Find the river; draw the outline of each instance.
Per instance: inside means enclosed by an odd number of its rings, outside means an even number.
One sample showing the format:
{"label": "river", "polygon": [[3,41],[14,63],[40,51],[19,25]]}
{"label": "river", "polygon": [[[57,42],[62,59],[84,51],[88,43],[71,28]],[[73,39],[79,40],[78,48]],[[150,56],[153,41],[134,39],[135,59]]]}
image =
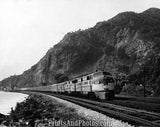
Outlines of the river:
{"label": "river", "polygon": [[0,91],[0,113],[6,115],[8,115],[10,113],[11,109],[11,107],[15,108],[15,107],[17,103],[17,102],[21,102],[25,100],[28,96],[28,95],[20,93],[6,92]]}

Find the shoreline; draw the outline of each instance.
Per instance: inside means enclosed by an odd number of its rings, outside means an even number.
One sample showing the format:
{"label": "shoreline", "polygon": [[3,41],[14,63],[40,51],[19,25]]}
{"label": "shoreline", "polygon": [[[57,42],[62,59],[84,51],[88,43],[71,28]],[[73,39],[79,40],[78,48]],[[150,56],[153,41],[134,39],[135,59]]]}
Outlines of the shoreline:
{"label": "shoreline", "polygon": [[14,109],[17,103],[20,102],[24,101],[28,96],[27,94],[23,93],[16,92],[12,92],[6,91],[8,92],[4,91],[0,91],[0,103],[1,101],[0,108],[0,113],[4,115],[9,115],[10,111],[11,113],[11,108],[12,108]]}
{"label": "shoreline", "polygon": [[34,124],[50,124],[52,123],[53,125],[53,121],[57,121],[62,120],[64,121],[68,119],[72,121],[73,120],[77,119],[81,120],[85,120],[86,119],[82,117],[76,113],[74,109],[67,107],[64,106],[66,105],[61,104],[56,101],[54,101],[54,103],[40,95],[36,95],[30,94],[26,100],[20,103],[17,103],[16,108],[13,110],[11,112],[9,116],[3,119],[3,120],[0,124],[0,125],[21,127],[21,126],[28,127],[28,126],[31,127],[36,125]]}
{"label": "shoreline", "polygon": [[75,125],[78,127],[81,126],[94,125],[92,126],[97,125],[100,127],[104,127],[112,125],[114,127],[118,127],[116,126],[121,125],[126,127],[130,127],[132,126],[127,123],[123,122],[106,116],[93,110],[87,109],[78,105],[60,99],[52,96],[37,93],[31,94],[30,94],[27,99],[23,102],[19,103],[18,104],[15,109],[15,110],[12,111],[10,116],[8,118],[8,122],[7,119],[5,123],[2,124],[9,126],[7,125],[16,125],[16,127],[22,127],[20,126],[26,127],[39,126],[37,125],[52,127],[59,125],[63,126],[66,125],[68,126]]}

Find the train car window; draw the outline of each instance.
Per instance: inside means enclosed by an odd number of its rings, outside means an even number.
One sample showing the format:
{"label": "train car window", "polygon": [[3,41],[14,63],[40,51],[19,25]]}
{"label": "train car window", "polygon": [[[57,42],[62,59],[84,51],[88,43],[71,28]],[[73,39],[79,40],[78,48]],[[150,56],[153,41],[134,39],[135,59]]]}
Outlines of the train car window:
{"label": "train car window", "polygon": [[81,81],[83,81],[83,78],[81,78]]}
{"label": "train car window", "polygon": [[87,76],[87,80],[90,80],[91,78],[91,76]]}
{"label": "train car window", "polygon": [[88,84],[88,82],[84,82],[84,84]]}
{"label": "train car window", "polygon": [[77,78],[76,80],[73,80],[72,83],[77,83],[78,82]]}
{"label": "train car window", "polygon": [[78,85],[82,85],[81,81],[80,83],[76,84]]}

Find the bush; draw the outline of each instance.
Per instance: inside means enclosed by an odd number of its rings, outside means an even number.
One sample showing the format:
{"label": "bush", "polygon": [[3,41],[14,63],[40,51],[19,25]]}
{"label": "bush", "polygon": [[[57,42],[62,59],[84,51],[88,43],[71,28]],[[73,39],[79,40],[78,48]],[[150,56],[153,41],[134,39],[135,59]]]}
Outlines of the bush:
{"label": "bush", "polygon": [[[75,109],[67,107],[63,104],[60,103],[55,100],[52,101],[40,95],[30,95],[26,100],[26,101],[19,103],[18,102],[14,111],[12,108],[12,110],[9,117],[7,126],[14,125],[17,127],[34,127],[37,122],[45,124],[49,124],[49,121],[58,120],[64,120],[62,121],[69,120],[84,120],[84,118],[78,115]],[[17,123],[19,125],[16,125]]]}

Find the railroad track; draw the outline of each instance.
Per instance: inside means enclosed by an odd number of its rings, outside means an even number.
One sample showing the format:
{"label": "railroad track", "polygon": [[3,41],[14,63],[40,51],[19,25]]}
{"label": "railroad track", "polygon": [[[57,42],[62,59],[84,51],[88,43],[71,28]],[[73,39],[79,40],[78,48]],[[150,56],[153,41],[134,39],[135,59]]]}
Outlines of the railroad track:
{"label": "railroad track", "polygon": [[149,103],[160,104],[160,98],[146,97],[147,98],[141,97],[135,97],[127,96],[119,95],[115,95],[115,100],[122,100],[126,101],[124,100],[128,101],[127,100],[131,101],[135,101],[140,102]]}
{"label": "railroad track", "polygon": [[131,123],[133,125],[157,127],[160,127],[160,114],[158,113],[149,112],[141,110],[139,110],[122,106],[101,102],[86,99],[78,98],[64,95],[52,94],[48,94],[65,100],[66,100],[74,103],[91,109],[102,113],[115,118],[120,119],[127,122]]}

